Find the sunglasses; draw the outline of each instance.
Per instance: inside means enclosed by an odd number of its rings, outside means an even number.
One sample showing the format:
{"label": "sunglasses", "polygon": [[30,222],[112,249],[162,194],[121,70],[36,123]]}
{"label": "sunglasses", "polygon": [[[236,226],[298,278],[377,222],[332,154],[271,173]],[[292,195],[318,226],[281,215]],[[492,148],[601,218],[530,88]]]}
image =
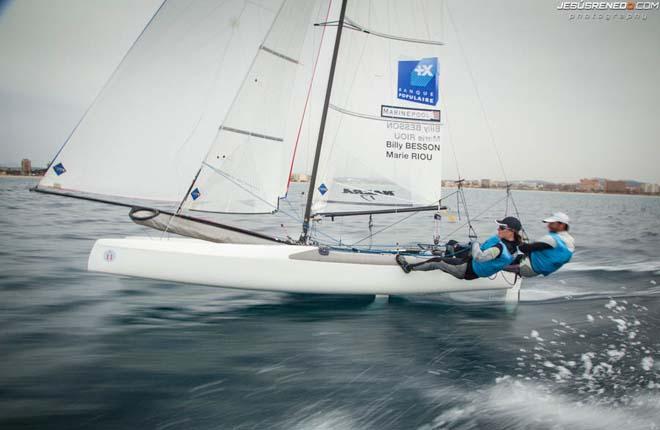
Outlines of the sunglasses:
{"label": "sunglasses", "polygon": [[498,228],[498,230],[513,230],[508,227],[509,226],[503,225],[499,225]]}

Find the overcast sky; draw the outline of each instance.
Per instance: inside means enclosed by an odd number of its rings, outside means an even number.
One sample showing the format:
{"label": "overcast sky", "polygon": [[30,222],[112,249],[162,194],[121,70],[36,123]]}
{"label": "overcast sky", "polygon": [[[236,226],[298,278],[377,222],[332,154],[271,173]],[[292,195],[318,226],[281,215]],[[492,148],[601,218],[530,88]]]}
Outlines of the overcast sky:
{"label": "overcast sky", "polygon": [[[574,181],[582,177],[600,176],[660,183],[660,84],[660,10],[645,12],[646,20],[570,20],[570,12],[557,10],[558,0],[535,1],[521,0],[503,2],[481,1],[450,1],[449,7],[497,143],[510,179],[541,179],[559,181]],[[159,4],[161,0],[0,0],[0,164],[17,165],[23,157],[31,158],[34,165],[45,165],[65,140]],[[468,178],[501,177],[473,88],[466,91],[463,118],[474,118],[474,123],[455,128],[459,138],[472,144],[456,147],[463,176]],[[447,155],[447,177],[454,175],[453,160]]]}

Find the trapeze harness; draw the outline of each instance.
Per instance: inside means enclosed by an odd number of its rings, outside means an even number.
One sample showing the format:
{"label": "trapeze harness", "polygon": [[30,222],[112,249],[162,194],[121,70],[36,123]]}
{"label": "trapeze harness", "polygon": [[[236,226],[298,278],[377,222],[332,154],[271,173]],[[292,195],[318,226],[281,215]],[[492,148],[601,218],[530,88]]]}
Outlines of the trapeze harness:
{"label": "trapeze harness", "polygon": [[512,263],[513,259],[512,255],[505,244],[500,239],[498,236],[494,235],[485,241],[480,247],[482,251],[500,244],[501,248],[500,256],[492,260],[484,262],[480,262],[475,259],[471,261],[473,272],[479,277],[489,277],[500,271],[506,266]]}
{"label": "trapeze harness", "polygon": [[553,232],[548,234],[555,240],[556,246],[552,248],[539,251],[534,251],[529,254],[529,256],[532,268],[535,272],[546,276],[556,271],[571,259],[573,252],[567,246],[559,234]]}

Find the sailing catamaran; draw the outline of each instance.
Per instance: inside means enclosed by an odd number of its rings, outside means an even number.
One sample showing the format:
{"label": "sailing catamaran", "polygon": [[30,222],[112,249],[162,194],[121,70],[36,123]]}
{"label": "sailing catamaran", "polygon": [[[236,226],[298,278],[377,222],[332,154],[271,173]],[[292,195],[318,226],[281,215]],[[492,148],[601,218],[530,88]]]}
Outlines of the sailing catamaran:
{"label": "sailing catamaran", "polygon": [[[438,271],[404,275],[393,258],[402,248],[365,249],[329,242],[320,233],[320,219],[443,210],[441,194],[441,148],[446,139],[445,106],[440,80],[445,45],[442,30],[433,25],[443,17],[443,3],[435,0],[224,0],[165,0],[50,165],[35,191],[130,207],[130,217],[134,222],[163,231],[162,236],[97,239],[89,257],[88,269],[92,271],[222,287],[302,293],[387,295],[490,290],[506,291],[506,301],[517,302],[521,280],[503,272],[491,278],[463,281]],[[204,218],[203,213],[259,215],[277,213],[287,194],[296,157],[304,146],[313,158],[300,238],[280,238]],[[413,258],[427,258],[440,248],[436,243],[404,251]]]}

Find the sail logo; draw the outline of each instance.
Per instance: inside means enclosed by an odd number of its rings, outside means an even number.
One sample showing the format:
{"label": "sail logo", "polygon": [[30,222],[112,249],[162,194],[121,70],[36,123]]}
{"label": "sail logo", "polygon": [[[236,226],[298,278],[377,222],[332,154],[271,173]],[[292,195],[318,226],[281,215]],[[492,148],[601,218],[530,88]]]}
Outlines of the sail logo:
{"label": "sail logo", "polygon": [[53,169],[57,176],[59,176],[66,172],[66,170],[62,163],[58,163],[57,165],[53,166]]}
{"label": "sail logo", "polygon": [[193,200],[197,200],[200,197],[201,193],[199,189],[200,188],[195,188],[190,194]]}
{"label": "sail logo", "polygon": [[345,188],[343,190],[343,194],[354,194],[358,195],[367,201],[369,197],[371,200],[375,200],[375,196],[390,196],[394,197],[395,195],[394,190],[366,190]]}
{"label": "sail logo", "polygon": [[437,57],[419,59],[417,60],[403,60],[398,62],[398,75],[397,98],[399,99],[427,105],[436,105],[438,102],[438,61]]}
{"label": "sail logo", "polygon": [[106,250],[103,256],[104,260],[109,263],[113,262],[114,261],[116,256],[114,251],[111,249],[107,249],[109,250]]}

